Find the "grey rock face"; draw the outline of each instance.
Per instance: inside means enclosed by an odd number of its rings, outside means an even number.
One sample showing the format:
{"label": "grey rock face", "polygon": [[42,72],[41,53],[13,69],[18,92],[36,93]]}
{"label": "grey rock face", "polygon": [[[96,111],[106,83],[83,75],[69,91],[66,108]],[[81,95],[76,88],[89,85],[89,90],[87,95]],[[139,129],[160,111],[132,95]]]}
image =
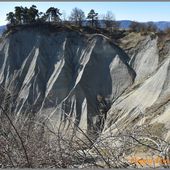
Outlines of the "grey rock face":
{"label": "grey rock face", "polygon": [[[107,136],[112,130],[112,135],[118,134],[118,129],[125,129],[139,126],[152,124],[163,123],[166,129],[162,135],[166,141],[170,141],[169,130],[170,130],[169,121],[170,121],[169,117],[170,95],[170,58],[168,55],[165,60],[161,63],[158,69],[149,77],[147,79],[136,86],[132,87],[132,89],[128,91],[119,97],[113,104],[109,111],[103,134]],[[168,133],[165,133],[167,129]],[[152,131],[149,132],[152,134]]]}
{"label": "grey rock face", "polygon": [[[134,69],[136,73],[135,84],[142,82],[154,73],[157,69],[162,59],[161,58],[159,55],[160,53],[159,44],[161,40],[153,33],[148,34],[150,35],[143,35],[140,33],[136,33],[132,32],[128,34],[119,40],[121,41],[118,43],[121,47],[128,55],[131,58],[129,64],[130,62],[130,66]],[[167,48],[162,50],[162,53],[166,52],[167,54],[167,51],[168,45]],[[163,43],[164,42],[160,43],[163,44]]]}
{"label": "grey rock face", "polygon": [[13,95],[13,101],[15,104],[15,111],[18,115],[27,110],[31,112],[37,112],[46,116],[53,116],[56,125],[63,119],[65,125],[64,128],[69,129],[69,121],[66,117],[72,118],[73,122],[87,132],[90,131],[95,131],[101,121],[100,115],[102,112],[100,107],[99,109],[100,102],[105,102],[107,106],[105,112],[110,108],[109,103],[116,99],[118,97],[133,83],[135,76],[135,71],[128,65],[129,58],[120,48],[113,44],[105,37],[101,35],[94,35],[88,36],[73,32],[69,32],[65,31],[51,34],[46,33],[46,34],[34,31],[21,30],[8,36],[0,45],[0,84],[5,87],[8,88]]}
{"label": "grey rock face", "polygon": [[130,63],[132,67],[133,67],[136,72],[136,75],[135,82],[139,82],[151,75],[151,74],[155,72],[158,67],[159,56],[158,53],[157,42],[157,38],[151,39],[151,38],[149,35],[144,41],[139,44],[137,50],[136,54],[134,54],[132,58]]}

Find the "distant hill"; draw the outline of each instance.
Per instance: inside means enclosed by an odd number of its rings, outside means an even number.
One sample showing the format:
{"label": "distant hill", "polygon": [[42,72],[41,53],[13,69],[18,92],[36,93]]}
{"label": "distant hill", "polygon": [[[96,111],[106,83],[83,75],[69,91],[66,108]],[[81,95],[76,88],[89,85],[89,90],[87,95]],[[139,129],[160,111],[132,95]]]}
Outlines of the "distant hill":
{"label": "distant hill", "polygon": [[[159,28],[157,29],[163,30],[168,29],[166,28],[170,27],[170,22],[168,21],[160,21],[156,22],[152,22]],[[117,22],[121,23],[120,24],[120,28],[124,29],[128,29],[130,25],[132,22],[131,20],[121,20]],[[142,23],[146,23],[148,22],[144,22]]]}
{"label": "distant hill", "polygon": [[118,21],[120,24],[120,28],[124,29],[128,29],[130,25],[132,22],[133,21],[127,20],[122,20]]}
{"label": "distant hill", "polygon": [[162,21],[158,22],[154,22],[160,30],[164,30],[168,28],[170,28],[170,22],[166,21]]}
{"label": "distant hill", "polygon": [[[170,22],[168,21],[159,21],[157,22],[153,22],[158,28],[160,30],[165,30],[166,28],[170,27]],[[130,25],[133,21],[129,20],[119,20],[117,21],[120,25],[120,28],[123,29],[128,29]],[[104,21],[105,20],[99,20],[100,27],[103,28],[104,28],[104,24],[105,26]],[[83,23],[84,26],[88,24],[87,20],[86,22],[85,20]],[[149,23],[147,22],[140,22],[143,23]]]}
{"label": "distant hill", "polygon": [[4,26],[0,26],[0,37],[5,30],[6,28],[6,25],[2,25]]}

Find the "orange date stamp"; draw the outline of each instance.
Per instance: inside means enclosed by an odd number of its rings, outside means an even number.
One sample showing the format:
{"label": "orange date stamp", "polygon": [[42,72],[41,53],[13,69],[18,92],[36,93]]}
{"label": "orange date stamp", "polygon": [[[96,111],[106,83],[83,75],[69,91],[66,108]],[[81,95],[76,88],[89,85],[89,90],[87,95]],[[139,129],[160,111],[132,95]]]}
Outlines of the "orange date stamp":
{"label": "orange date stamp", "polygon": [[143,166],[146,165],[152,165],[157,164],[162,165],[160,164],[164,165],[167,164],[165,165],[169,164],[170,166],[170,159],[164,159],[160,157],[146,159],[134,157],[133,157],[129,159],[129,162],[133,164],[138,164]]}

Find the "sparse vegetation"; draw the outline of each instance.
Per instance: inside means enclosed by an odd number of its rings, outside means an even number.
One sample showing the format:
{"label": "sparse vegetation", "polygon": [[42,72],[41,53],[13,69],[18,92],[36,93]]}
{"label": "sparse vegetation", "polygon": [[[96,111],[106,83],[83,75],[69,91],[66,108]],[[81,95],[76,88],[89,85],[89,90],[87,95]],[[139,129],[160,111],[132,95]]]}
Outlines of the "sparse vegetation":
{"label": "sparse vegetation", "polygon": [[[54,7],[50,7],[45,13],[39,11],[35,5],[33,5],[29,8],[20,6],[16,6],[14,12],[9,12],[6,16],[6,20],[9,21],[8,28],[9,29],[14,26],[23,25],[27,25],[31,24],[40,23],[44,24],[49,22],[53,24],[56,24],[61,23],[65,26],[71,25],[75,25],[78,27],[89,27],[91,24],[91,28],[104,29],[112,34],[113,33],[119,30],[120,24],[117,20],[116,22],[114,15],[112,11],[107,11],[105,15],[103,17],[104,28],[101,28],[101,26],[99,18],[98,19],[99,14],[94,11],[96,10],[92,9],[89,12],[86,17],[84,11],[76,7],[72,9],[70,16],[66,20],[66,13],[64,12],[65,13],[60,12],[60,9]],[[152,22],[145,23],[141,23],[134,21],[133,21],[129,27],[130,32],[139,32],[143,35],[146,35],[151,32],[155,32],[154,33],[159,31],[155,24]],[[164,32],[168,33],[168,29]],[[61,19],[62,14],[64,18]]]}
{"label": "sparse vegetation", "polygon": [[115,18],[113,13],[111,12],[113,11],[107,11],[107,12],[103,19],[104,19],[104,21],[106,29],[107,29],[112,32],[112,31],[120,29],[119,28],[119,23],[115,21]]}
{"label": "sparse vegetation", "polygon": [[[27,113],[17,116],[17,114],[13,114],[10,110],[12,103],[9,103],[10,99],[10,93],[5,90],[3,93],[5,97],[3,103],[1,100],[0,113],[0,164],[1,168],[24,168],[28,167],[37,168],[81,168],[85,167],[112,168],[120,168],[148,166],[149,165],[141,165],[136,162],[133,163],[130,161],[131,155],[134,151],[137,155],[140,152],[150,153],[160,157],[161,161],[169,158],[168,152],[169,144],[157,135],[158,128],[162,129],[163,125],[161,123],[159,127],[145,125],[141,126],[130,127],[127,129],[118,129],[117,135],[108,134],[107,137],[101,136],[96,140],[90,139],[82,129],[77,126],[77,132],[72,135],[68,132],[62,130],[62,121],[58,128],[59,129],[54,129],[52,123],[49,118],[37,117],[31,113]],[[166,162],[159,165],[159,166],[168,167]],[[71,118],[68,115],[69,122],[75,125]],[[120,145],[115,145],[118,140]],[[70,128],[74,128],[74,126],[70,126]],[[80,133],[82,137],[78,137]],[[151,164],[149,167],[153,167]],[[152,132],[153,129],[154,135]],[[112,146],[109,144],[112,143]]]}
{"label": "sparse vegetation", "polygon": [[158,30],[156,26],[153,22],[144,23],[140,23],[135,21],[133,21],[130,26],[130,30],[133,32],[140,32],[144,34],[146,34],[150,32],[156,32]]}
{"label": "sparse vegetation", "polygon": [[78,8],[74,8],[71,13],[70,18],[69,18],[71,22],[72,20],[73,24],[78,25],[80,28],[82,26],[82,22],[85,20],[85,16],[84,12],[80,9]]}

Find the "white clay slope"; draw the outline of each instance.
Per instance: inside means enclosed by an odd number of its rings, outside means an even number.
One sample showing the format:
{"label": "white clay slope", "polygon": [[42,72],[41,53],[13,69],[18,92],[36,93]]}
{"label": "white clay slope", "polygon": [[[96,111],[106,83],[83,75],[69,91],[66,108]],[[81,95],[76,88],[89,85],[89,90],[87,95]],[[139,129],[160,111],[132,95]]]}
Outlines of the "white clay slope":
{"label": "white clay slope", "polygon": [[[100,121],[97,95],[110,102],[119,96],[132,84],[135,77],[135,73],[128,63],[129,57],[118,47],[110,42],[108,38],[98,34],[87,37],[87,36],[74,32],[61,31],[52,34],[47,31],[44,33],[37,31],[24,29],[12,34],[5,38],[1,44],[0,53],[0,75],[1,85],[9,89],[11,93],[16,94],[13,100],[15,107],[15,111],[18,115],[27,110],[29,113],[34,112],[47,116],[52,115],[56,117],[55,124],[59,123],[61,119],[66,119],[66,115],[68,115],[81,127],[87,130],[95,131]],[[65,129],[69,126],[69,121],[65,121]]]}

